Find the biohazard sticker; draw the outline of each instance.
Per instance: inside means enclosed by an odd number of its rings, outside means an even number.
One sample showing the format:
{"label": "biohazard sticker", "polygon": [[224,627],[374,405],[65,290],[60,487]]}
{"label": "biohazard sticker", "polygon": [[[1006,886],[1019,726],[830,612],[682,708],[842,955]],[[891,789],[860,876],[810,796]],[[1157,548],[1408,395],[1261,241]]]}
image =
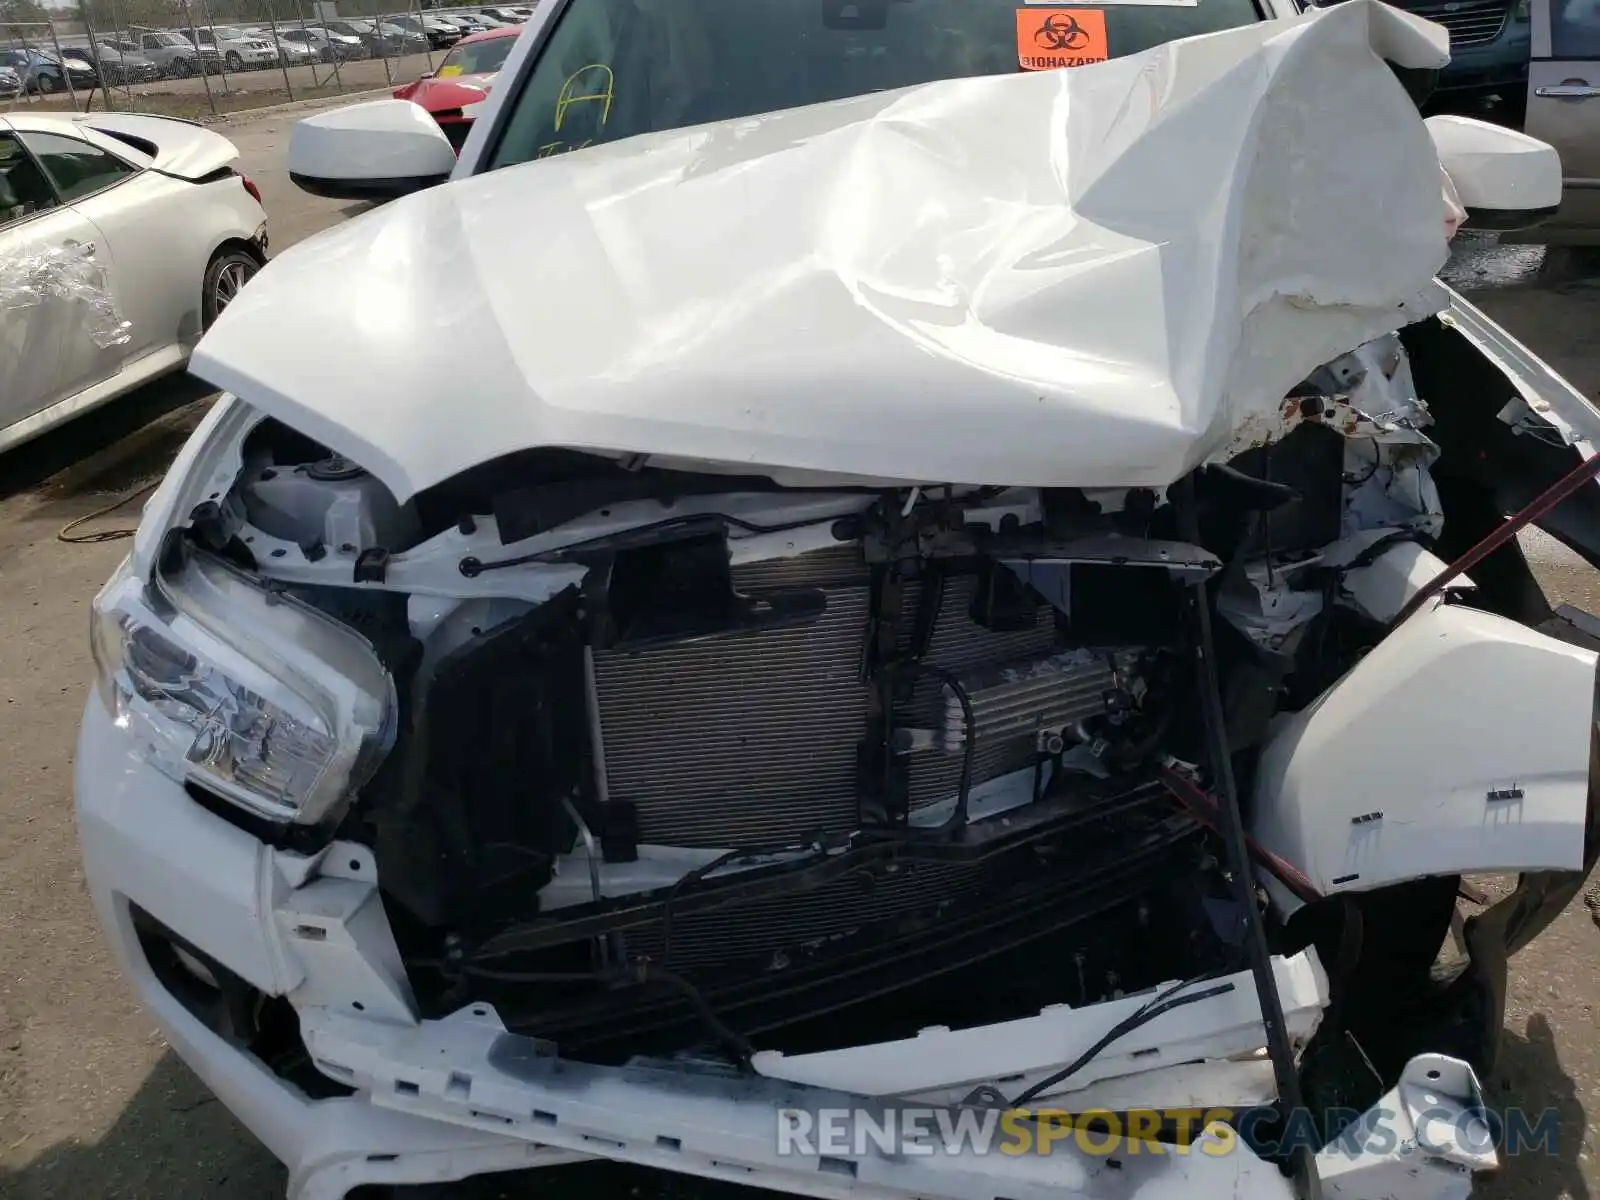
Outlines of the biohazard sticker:
{"label": "biohazard sticker", "polygon": [[1019,64],[1025,70],[1043,70],[1087,65],[1107,61],[1108,47],[1104,12],[1097,9],[1082,9],[1030,7],[1017,10],[1017,45]]}

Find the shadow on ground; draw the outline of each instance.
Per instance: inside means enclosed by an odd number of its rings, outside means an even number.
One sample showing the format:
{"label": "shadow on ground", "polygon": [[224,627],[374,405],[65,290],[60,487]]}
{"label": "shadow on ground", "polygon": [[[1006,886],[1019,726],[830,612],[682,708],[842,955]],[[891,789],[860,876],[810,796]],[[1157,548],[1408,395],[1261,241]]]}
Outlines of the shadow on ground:
{"label": "shadow on ground", "polygon": [[1523,1033],[1504,1029],[1494,1077],[1486,1083],[1486,1101],[1501,1113],[1514,1105],[1522,1110],[1530,1127],[1536,1127],[1546,1112],[1554,1118],[1553,1144],[1548,1150],[1535,1148],[1513,1155],[1503,1154],[1501,1170],[1473,1193],[1478,1200],[1595,1200],[1583,1175],[1579,1160],[1589,1121],[1576,1084],[1559,1060],[1553,1028],[1544,1013],[1530,1015]]}
{"label": "shadow on ground", "polygon": [[[160,421],[215,392],[214,388],[182,373],[143,388],[130,395],[106,405],[0,455],[0,500],[33,490],[52,477],[78,467],[72,474],[87,483],[96,461],[115,456],[120,445],[139,436],[136,454],[123,457],[164,467],[188,434],[182,423]],[[95,478],[96,488],[113,489],[118,481]],[[146,435],[147,427],[160,423]]]}
{"label": "shadow on ground", "polygon": [[162,1057],[111,1128],[93,1145],[70,1141],[34,1150],[35,1157],[21,1169],[0,1169],[0,1196],[13,1200],[279,1200],[284,1196],[285,1172],[171,1052]]}

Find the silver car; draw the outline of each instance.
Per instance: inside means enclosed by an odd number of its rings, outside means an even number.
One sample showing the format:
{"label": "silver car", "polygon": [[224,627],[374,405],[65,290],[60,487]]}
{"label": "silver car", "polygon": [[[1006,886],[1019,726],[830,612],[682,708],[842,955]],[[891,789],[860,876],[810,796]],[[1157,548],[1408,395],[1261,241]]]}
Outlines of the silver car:
{"label": "silver car", "polygon": [[181,30],[182,34],[201,48],[213,48],[220,55],[227,70],[236,71],[276,66],[279,60],[278,51],[270,40],[236,27],[218,25]]}
{"label": "silver car", "polygon": [[245,31],[252,36],[276,45],[279,63],[284,66],[298,66],[316,62],[319,56],[315,48],[308,45],[306,41],[289,36],[291,30],[280,30],[275,33],[270,27],[254,27]]}
{"label": "silver car", "polygon": [[125,47],[151,60],[168,76],[186,77],[199,73],[203,63],[206,74],[213,74],[221,70],[221,56],[214,46],[197,47],[194,43],[177,32],[168,30],[140,31],[134,39],[112,39],[112,44],[120,49]]}

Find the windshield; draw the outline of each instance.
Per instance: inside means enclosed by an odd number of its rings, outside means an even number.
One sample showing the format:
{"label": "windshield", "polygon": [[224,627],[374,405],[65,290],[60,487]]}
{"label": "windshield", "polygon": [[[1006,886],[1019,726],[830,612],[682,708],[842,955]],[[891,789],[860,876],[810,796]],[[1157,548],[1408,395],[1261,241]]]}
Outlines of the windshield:
{"label": "windshield", "polygon": [[146,40],[158,45],[169,46],[185,46],[189,44],[187,40],[176,34],[164,33],[146,35]]}
{"label": "windshield", "polygon": [[500,71],[516,39],[512,37],[500,37],[484,41],[456,46],[444,59],[436,74],[440,79],[465,74],[483,74]]}
{"label": "windshield", "polygon": [[1147,3],[1068,8],[1018,5],[1017,0],[604,0],[569,0],[515,101],[489,167],[499,167],[638,134],[727,119],[955,77],[1015,72],[1023,67],[1073,66],[1132,53],[1169,41],[1261,20],[1254,0],[1198,0],[1190,5]]}

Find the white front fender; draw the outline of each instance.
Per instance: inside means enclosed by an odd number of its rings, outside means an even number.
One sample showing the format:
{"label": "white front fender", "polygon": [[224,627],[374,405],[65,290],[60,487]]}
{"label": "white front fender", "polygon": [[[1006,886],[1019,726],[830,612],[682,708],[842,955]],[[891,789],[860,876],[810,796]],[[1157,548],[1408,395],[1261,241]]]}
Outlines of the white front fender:
{"label": "white front fender", "polygon": [[1505,618],[1460,605],[1437,602],[1403,623],[1310,707],[1278,723],[1263,749],[1254,789],[1252,832],[1263,845],[1297,865],[1323,893],[1365,891],[1416,878],[1479,871],[1576,870],[1583,867],[1597,656]]}

